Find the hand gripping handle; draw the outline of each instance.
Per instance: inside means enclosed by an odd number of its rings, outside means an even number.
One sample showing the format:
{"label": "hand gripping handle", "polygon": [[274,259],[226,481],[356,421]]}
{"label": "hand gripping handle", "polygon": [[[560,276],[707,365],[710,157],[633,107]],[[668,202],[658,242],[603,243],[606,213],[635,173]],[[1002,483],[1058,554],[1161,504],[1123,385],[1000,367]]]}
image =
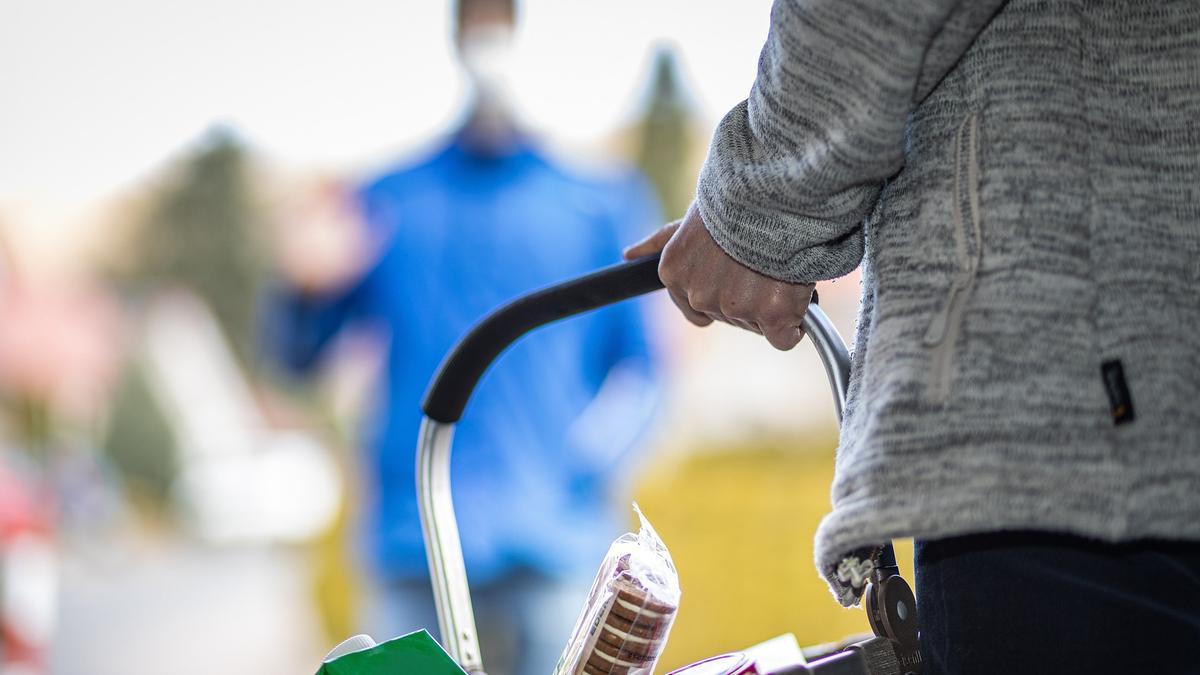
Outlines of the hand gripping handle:
{"label": "hand gripping handle", "polygon": [[[494,360],[510,345],[530,330],[553,322],[663,288],[657,272],[659,255],[653,256],[617,265],[522,296],[497,309],[480,321],[456,344],[440,366],[424,398],[421,409],[425,413],[417,449],[417,492],[442,640],[450,655],[472,675],[484,673],[450,486],[450,455],[454,425],[460,418],[477,383]],[[828,376],[839,422],[845,402],[850,369],[849,356],[844,342],[822,310],[813,303],[804,318],[803,327],[817,349]]]}
{"label": "hand gripping handle", "polygon": [[[477,383],[491,363],[509,346],[527,332],[549,323],[664,288],[657,274],[659,255],[654,255],[631,262],[615,265],[520,297],[494,311],[479,322],[457,343],[441,364],[423,400],[422,408],[427,418],[450,425],[458,421]],[[846,346],[828,318],[817,306],[811,305],[802,326],[818,349],[834,394],[836,411],[840,420],[845,400],[850,367]]]}

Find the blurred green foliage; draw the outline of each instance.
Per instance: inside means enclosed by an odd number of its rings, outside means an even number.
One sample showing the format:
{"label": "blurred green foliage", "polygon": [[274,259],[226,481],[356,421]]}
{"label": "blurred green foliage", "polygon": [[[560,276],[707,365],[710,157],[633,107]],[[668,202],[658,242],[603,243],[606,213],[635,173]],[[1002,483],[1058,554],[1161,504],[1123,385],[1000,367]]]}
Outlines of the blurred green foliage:
{"label": "blurred green foliage", "polygon": [[[264,215],[255,201],[247,151],[230,131],[218,128],[207,133],[156,185],[134,221],[126,268],[117,281],[130,298],[144,298],[169,288],[183,288],[197,295],[213,312],[242,366],[254,370],[254,340],[258,290],[268,265],[262,239],[265,231]],[[164,507],[179,464],[175,440],[136,356],[130,359],[117,391],[103,446],[137,501],[152,508]]]}
{"label": "blurred green foliage", "polygon": [[137,504],[160,508],[167,504],[170,488],[178,468],[178,456],[174,437],[148,385],[144,372],[135,362],[128,367],[115,393],[115,402],[102,447],[120,473],[128,493]]}
{"label": "blurred green foliage", "polygon": [[248,173],[248,157],[245,148],[230,131],[219,128],[210,131],[157,190],[137,225],[134,244],[135,265],[134,275],[137,285],[150,289],[180,286],[197,294],[212,310],[243,366],[252,366],[257,295],[269,263],[264,244],[265,216],[256,203]]}
{"label": "blurred green foliage", "polygon": [[639,125],[639,141],[635,161],[656,189],[666,218],[672,220],[683,216],[693,197],[695,176],[689,163],[692,113],[686,101],[681,85],[677,62],[670,49],[659,49],[655,57],[648,104]]}

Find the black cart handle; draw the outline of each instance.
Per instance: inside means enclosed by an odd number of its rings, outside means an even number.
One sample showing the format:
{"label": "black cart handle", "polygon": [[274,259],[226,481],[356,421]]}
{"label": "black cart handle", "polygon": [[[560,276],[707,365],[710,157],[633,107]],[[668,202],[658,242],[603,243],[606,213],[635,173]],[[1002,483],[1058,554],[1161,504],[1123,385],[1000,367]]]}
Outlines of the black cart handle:
{"label": "black cart handle", "polygon": [[[439,620],[448,651],[472,675],[483,673],[472,606],[450,487],[450,458],[453,427],[461,416],[476,385],[491,364],[509,345],[531,330],[550,323],[664,288],[658,276],[659,254],[613,266],[522,296],[495,310],[470,329],[440,364],[421,405],[427,419],[422,423],[417,454],[417,489]],[[840,423],[847,398],[851,364],[846,345],[828,317],[816,304],[810,304],[801,326],[822,360],[832,392],[836,415]],[[877,635],[898,639],[878,621],[893,621],[893,616],[907,616],[909,620],[894,619],[908,627],[916,625],[915,611],[891,612],[894,598],[887,596],[867,604],[879,618],[871,621]],[[887,542],[880,555],[881,572],[875,582],[898,579],[891,543]],[[901,599],[911,601],[911,591]]]}
{"label": "black cart handle", "polygon": [[439,367],[424,397],[421,408],[426,416],[441,423],[452,424],[459,420],[476,385],[490,364],[509,346],[527,332],[550,323],[664,288],[657,271],[660,255],[656,254],[635,261],[615,265],[523,296],[495,310],[479,322],[458,342]]}

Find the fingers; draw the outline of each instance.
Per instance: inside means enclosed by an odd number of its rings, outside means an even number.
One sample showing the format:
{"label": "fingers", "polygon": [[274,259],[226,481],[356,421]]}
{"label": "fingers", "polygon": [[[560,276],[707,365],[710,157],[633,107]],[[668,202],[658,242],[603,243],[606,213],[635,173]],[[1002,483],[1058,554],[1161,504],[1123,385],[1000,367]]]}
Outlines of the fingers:
{"label": "fingers", "polygon": [[762,332],[764,336],[773,347],[781,351],[789,351],[798,344],[803,337],[803,330],[800,326],[784,324],[770,327],[764,326]]}
{"label": "fingers", "polygon": [[792,349],[803,337],[802,325],[811,293],[811,286],[774,281],[770,285],[756,289],[756,297],[750,309],[754,319],[762,329],[762,333],[774,348],[784,351]]}
{"label": "fingers", "polygon": [[719,321],[762,335],[778,350],[791,350],[803,337],[802,323],[813,290],[811,285],[790,283],[770,278],[747,267],[730,257],[712,238],[694,205],[682,221],[668,224],[623,252],[627,260],[662,252],[658,273],[673,302],[688,321],[698,326],[706,326]]}
{"label": "fingers", "polygon": [[645,238],[627,248],[623,252],[624,260],[632,260],[661,252],[679,227],[681,221],[676,221],[663,226]]}
{"label": "fingers", "polygon": [[695,325],[702,327],[710,325],[713,321],[713,318],[694,309],[686,297],[674,289],[668,288],[669,294],[673,302],[687,320]]}
{"label": "fingers", "polygon": [[812,287],[761,278],[745,281],[739,288],[724,287],[715,291],[688,294],[692,308],[712,318],[764,336],[773,347],[782,351],[788,351],[801,341],[804,334],[802,327]]}
{"label": "fingers", "polygon": [[754,322],[744,320],[725,317],[720,319],[720,320],[747,331],[761,335],[764,334],[763,330]]}

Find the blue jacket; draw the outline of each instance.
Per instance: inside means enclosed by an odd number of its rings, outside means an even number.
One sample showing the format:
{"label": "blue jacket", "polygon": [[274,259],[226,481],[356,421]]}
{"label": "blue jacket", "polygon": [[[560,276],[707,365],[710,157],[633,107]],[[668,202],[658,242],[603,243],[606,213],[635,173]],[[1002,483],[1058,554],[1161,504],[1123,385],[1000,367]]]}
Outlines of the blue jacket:
{"label": "blue jacket", "polygon": [[[268,333],[271,348],[292,371],[312,368],[331,338],[347,323],[369,322],[389,333],[385,375],[366,436],[367,544],[381,575],[398,580],[428,575],[413,483],[421,396],[437,366],[457,338],[488,311],[521,293],[619,261],[621,247],[658,225],[658,208],[646,181],[634,173],[587,178],[557,167],[528,144],[503,157],[478,157],[456,141],[413,165],[388,171],[357,191],[367,225],[390,242],[373,268],[353,288],[322,298],[282,290],[274,301]],[[552,574],[575,574],[595,568],[616,531],[607,492],[613,469],[648,420],[655,400],[651,362],[639,303],[625,303],[535,331],[503,355],[483,378],[456,431],[451,478],[468,571],[474,581],[485,581],[521,566]],[[611,372],[620,371],[626,387],[605,387],[604,405],[590,406]]]}

